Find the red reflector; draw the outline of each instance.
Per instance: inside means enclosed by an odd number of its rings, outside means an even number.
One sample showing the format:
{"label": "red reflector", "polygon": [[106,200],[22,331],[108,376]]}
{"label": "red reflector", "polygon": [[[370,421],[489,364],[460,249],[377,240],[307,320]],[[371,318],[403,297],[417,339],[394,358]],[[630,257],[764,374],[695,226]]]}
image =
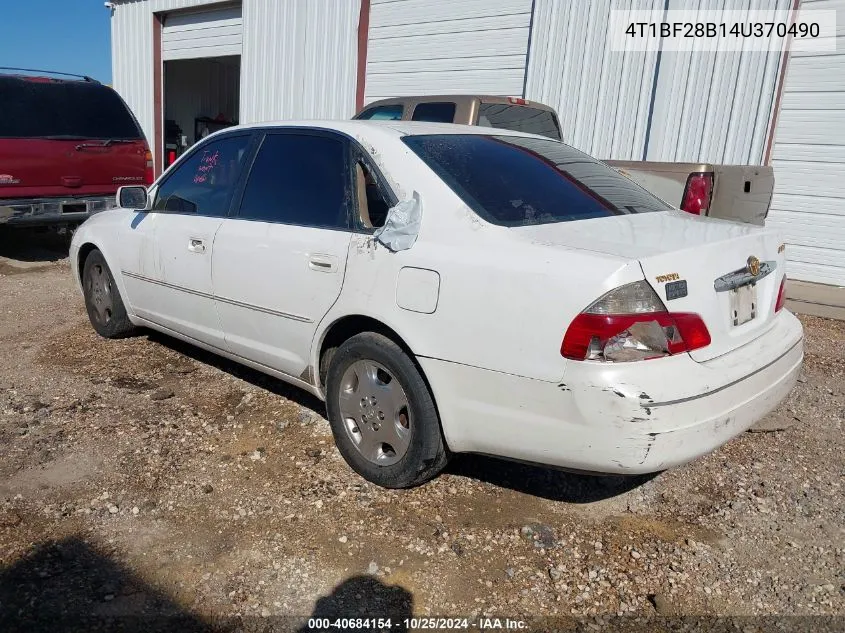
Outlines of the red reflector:
{"label": "red reflector", "polygon": [[520,105],[528,105],[528,101],[524,99],[515,97],[509,97],[508,99],[510,103]]}
{"label": "red reflector", "polygon": [[655,321],[664,328],[675,326],[679,340],[669,342],[669,354],[676,354],[690,351],[710,345],[711,339],[707,327],[698,314],[686,313],[652,312],[654,313],[622,314],[612,315],[581,313],[573,321],[568,328],[561,346],[561,355],[572,360],[585,360],[588,356],[591,345],[601,348],[613,337],[624,332],[635,323],[646,323]]}
{"label": "red reflector", "polygon": [[176,159],[176,151],[174,150],[169,150],[168,153],[167,160],[167,164],[168,166],[174,163]]}
{"label": "red reflector", "polygon": [[785,300],[785,288],[786,276],[784,276],[781,281],[777,296],[775,307],[775,313],[779,312],[784,306]]}
{"label": "red reflector", "polygon": [[708,210],[712,195],[714,174],[711,172],[691,173],[687,180],[681,206],[682,210],[695,215],[706,215]]}

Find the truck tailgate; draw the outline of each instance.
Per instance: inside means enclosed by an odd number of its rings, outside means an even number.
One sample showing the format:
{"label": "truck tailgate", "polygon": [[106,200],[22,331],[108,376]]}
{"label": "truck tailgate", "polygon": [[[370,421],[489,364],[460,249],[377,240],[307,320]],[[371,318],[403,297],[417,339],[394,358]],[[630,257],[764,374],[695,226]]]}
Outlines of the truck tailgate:
{"label": "truck tailgate", "polygon": [[735,165],[715,165],[703,163],[670,163],[643,161],[604,161],[677,209],[681,206],[688,177],[693,173],[714,173],[713,193],[707,216],[763,226],[768,212],[774,186],[773,170],[771,166]]}

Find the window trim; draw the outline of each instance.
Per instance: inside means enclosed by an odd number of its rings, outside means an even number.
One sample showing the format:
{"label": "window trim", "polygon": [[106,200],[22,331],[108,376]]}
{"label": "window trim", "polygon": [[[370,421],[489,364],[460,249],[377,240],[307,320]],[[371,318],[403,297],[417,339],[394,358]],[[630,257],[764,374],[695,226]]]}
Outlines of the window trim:
{"label": "window trim", "polygon": [[[350,201],[355,192],[350,149],[350,137],[337,131],[323,128],[297,127],[263,127],[255,129],[256,135],[255,148],[250,158],[245,170],[246,177],[242,179],[241,185],[233,198],[229,217],[240,221],[251,222],[258,222],[275,225],[296,226],[313,229],[339,231],[352,233],[353,220],[352,215],[352,205],[354,204],[357,216],[357,204]],[[241,208],[246,189],[257,157],[267,137],[277,135],[315,136],[337,140],[342,144],[346,186],[345,197],[347,204],[347,216],[346,227],[316,226],[312,224],[305,224],[289,222],[278,220],[256,219],[241,216]]]}
{"label": "window trim", "polygon": [[[153,213],[165,215],[177,215],[193,217],[217,217],[222,219],[231,217],[233,212],[233,204],[243,186],[245,175],[252,164],[256,151],[256,135],[253,129],[244,129],[207,137],[195,145],[175,163],[155,186],[155,194],[146,213]],[[155,205],[159,199],[161,189],[184,165],[206,146],[214,142],[238,137],[249,137],[249,142],[247,143],[243,166],[233,187],[226,212],[222,215],[216,216],[203,215],[195,212],[191,213],[161,209],[156,209]]]}
{"label": "window trim", "polygon": [[352,179],[354,212],[352,216],[353,224],[352,232],[357,234],[372,235],[379,227],[367,228],[360,220],[360,209],[358,205],[358,199],[357,180],[354,175],[354,167],[359,161],[363,163],[376,180],[377,187],[387,203],[389,209],[398,204],[398,198],[383,174],[370,155],[356,140],[351,139],[351,148],[350,175]]}

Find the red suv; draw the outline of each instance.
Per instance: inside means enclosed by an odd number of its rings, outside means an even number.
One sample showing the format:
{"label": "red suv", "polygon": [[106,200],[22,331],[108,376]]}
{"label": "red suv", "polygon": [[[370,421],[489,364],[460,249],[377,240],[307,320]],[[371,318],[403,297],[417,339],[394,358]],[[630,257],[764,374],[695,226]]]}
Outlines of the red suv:
{"label": "red suv", "polygon": [[115,91],[87,77],[64,79],[16,74],[0,74],[0,223],[0,227],[13,225],[66,227],[78,225],[92,214],[115,206],[115,194],[120,185],[151,184],[153,180],[152,154],[135,117]]}

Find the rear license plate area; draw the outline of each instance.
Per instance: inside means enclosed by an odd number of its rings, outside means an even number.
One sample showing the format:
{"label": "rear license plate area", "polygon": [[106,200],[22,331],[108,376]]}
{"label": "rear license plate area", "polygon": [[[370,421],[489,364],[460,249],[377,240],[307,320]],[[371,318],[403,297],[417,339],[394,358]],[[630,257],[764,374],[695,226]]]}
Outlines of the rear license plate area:
{"label": "rear license plate area", "polygon": [[730,317],[734,326],[739,326],[752,320],[756,317],[757,311],[757,291],[756,284],[748,284],[732,289],[729,294],[730,300]]}
{"label": "rear license plate area", "polygon": [[70,203],[62,204],[61,211],[63,214],[68,213],[85,213],[87,210],[86,204],[84,203]]}

